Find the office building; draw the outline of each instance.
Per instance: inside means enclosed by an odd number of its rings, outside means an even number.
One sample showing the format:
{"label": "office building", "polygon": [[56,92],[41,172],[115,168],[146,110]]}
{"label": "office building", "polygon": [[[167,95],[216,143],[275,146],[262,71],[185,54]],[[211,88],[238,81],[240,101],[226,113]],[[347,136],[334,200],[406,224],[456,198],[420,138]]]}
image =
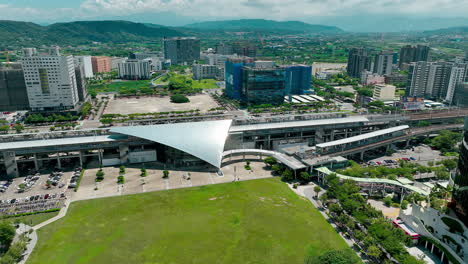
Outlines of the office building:
{"label": "office building", "polygon": [[394,56],[392,52],[379,52],[381,53],[375,55],[373,72],[379,75],[391,74],[392,72],[393,60],[393,56]]}
{"label": "office building", "polygon": [[91,59],[93,71],[94,74],[99,73],[103,73],[110,72],[112,71],[111,66],[111,58],[106,56],[92,56]]}
{"label": "office building", "polygon": [[395,99],[395,95],[396,87],[392,85],[382,84],[377,84],[374,86],[373,97],[374,99],[382,101],[390,101]]}
{"label": "office building", "polygon": [[91,56],[76,56],[75,59],[75,64],[78,65],[82,65],[84,70],[84,77],[87,78],[94,78],[93,69]]}
{"label": "office building", "polygon": [[179,37],[175,38],[164,38],[163,43],[164,58],[171,60],[172,65],[183,64],[191,64],[200,59],[200,40],[196,38],[192,37]]}
{"label": "office building", "polygon": [[277,66],[275,66],[268,68],[264,67],[264,64],[260,64],[260,67],[256,67],[256,63],[252,66],[242,66],[242,91],[241,98],[243,102],[249,105],[268,104],[278,105],[284,103],[285,89],[285,70]]}
{"label": "office building", "polygon": [[464,82],[456,87],[453,103],[455,105],[460,106],[458,107],[468,108],[468,82]]}
{"label": "office building", "polygon": [[426,61],[428,61],[430,47],[423,45],[412,46],[410,45],[406,45],[400,49],[400,52],[398,65],[400,69],[406,69],[407,65],[413,62]]}
{"label": "office building", "polygon": [[457,87],[463,84],[467,73],[468,65],[464,64],[444,62],[426,62],[423,61],[410,64],[409,71],[406,95],[444,100],[450,104],[454,102],[454,95]]}
{"label": "office building", "polygon": [[453,202],[452,207],[455,211],[458,217],[468,226],[468,146],[468,118],[465,118],[464,135],[463,143],[460,146],[460,152],[458,164],[458,172],[455,177],[454,181]]}
{"label": "office building", "polygon": [[366,50],[362,48],[352,48],[349,52],[348,59],[347,72],[349,76],[355,78],[359,78],[361,77],[361,73],[366,70],[371,70],[371,58]]}
{"label": "office building", "polygon": [[216,46],[215,51],[216,49],[216,54],[223,55],[230,55],[234,54],[233,51],[232,45],[231,45],[227,43],[218,43]]}
{"label": "office building", "polygon": [[292,95],[301,95],[309,91],[311,87],[312,75],[312,67],[305,65],[290,65],[288,66],[282,66],[285,70],[285,87],[286,91],[285,91],[287,95],[291,94]]}
{"label": "office building", "polygon": [[126,61],[118,64],[118,70],[119,78],[123,79],[134,80],[149,79],[151,76],[151,64],[149,60],[145,60],[127,59]]}
{"label": "office building", "polygon": [[127,59],[128,58],[120,57],[111,57],[110,59],[111,71],[117,71],[118,69],[118,64],[121,63],[125,62]]}
{"label": "office building", "polygon": [[0,112],[4,111],[8,111],[25,110],[29,109],[29,102],[26,85],[24,78],[24,74],[20,64],[11,64],[6,67],[0,67]]}
{"label": "office building", "polygon": [[226,61],[225,66],[225,93],[229,98],[239,100],[241,99],[242,87],[242,67],[248,65],[253,65],[253,59],[246,57],[241,58],[230,58]]}
{"label": "office building", "polygon": [[215,65],[200,64],[196,64],[192,66],[193,79],[197,80],[206,79],[213,79],[217,78],[219,72],[219,68]]}
{"label": "office building", "polygon": [[29,49],[25,50],[22,60],[22,64],[28,95],[30,108],[34,110],[60,110],[73,109],[77,104],[79,100],[74,64],[74,60],[72,56],[61,56],[57,46],[50,50],[50,55],[39,55],[35,52],[31,53]]}
{"label": "office building", "polygon": [[87,100],[88,93],[87,90],[87,81],[86,79],[84,66],[81,64],[77,65],[75,65],[75,72],[77,87],[79,101],[83,101],[82,102]]}

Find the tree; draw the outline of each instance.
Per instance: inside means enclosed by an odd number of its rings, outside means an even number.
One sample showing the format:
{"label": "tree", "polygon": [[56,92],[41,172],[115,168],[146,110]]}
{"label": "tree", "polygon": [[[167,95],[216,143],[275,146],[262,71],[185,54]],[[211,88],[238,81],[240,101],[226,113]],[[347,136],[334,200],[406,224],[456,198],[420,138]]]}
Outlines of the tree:
{"label": "tree", "polygon": [[316,194],[317,199],[318,197],[318,196],[321,190],[321,187],[320,186],[316,186],[314,187],[314,191]]}
{"label": "tree", "polygon": [[266,165],[271,167],[272,166],[276,164],[277,164],[277,160],[275,158],[271,157],[266,157],[264,160],[264,162]]}
{"label": "tree", "polygon": [[7,133],[10,128],[8,125],[1,125],[0,128],[0,133],[5,134],[3,133]]}
{"label": "tree", "polygon": [[361,260],[352,249],[346,249],[344,250],[332,250],[328,251],[322,255],[317,257],[310,257],[304,262],[307,264],[357,264],[361,263]]}
{"label": "tree", "polygon": [[142,167],[144,168],[141,168],[141,172],[140,176],[142,177],[146,177],[147,176],[147,172],[146,168]]}
{"label": "tree", "polygon": [[282,180],[285,181],[292,181],[294,178],[291,170],[287,169],[285,169],[282,173]]}
{"label": "tree", "polygon": [[308,172],[304,171],[302,172],[301,172],[299,176],[300,176],[301,181],[307,182],[311,181],[310,180],[311,175]]}
{"label": "tree", "polygon": [[390,207],[392,203],[392,198],[388,196],[383,199],[384,204],[388,207]]}
{"label": "tree", "polygon": [[124,174],[125,172],[125,166],[121,165],[119,168],[119,172],[120,174]]}
{"label": "tree", "polygon": [[96,174],[96,182],[99,182],[103,180],[104,178],[105,173],[103,172],[102,167],[101,170],[100,168]]}
{"label": "tree", "polygon": [[14,128],[16,132],[17,133],[19,134],[20,133],[24,130],[24,126],[20,124],[16,124],[15,123]]}
{"label": "tree", "polygon": [[408,205],[409,202],[407,200],[403,200],[401,203],[401,209],[407,209]]}
{"label": "tree", "polygon": [[168,170],[164,170],[163,173],[163,177],[161,178],[165,179],[169,178],[169,171]]}
{"label": "tree", "polygon": [[170,97],[171,102],[174,103],[186,103],[190,102],[189,98],[183,95],[179,94],[175,94]]}
{"label": "tree", "polygon": [[2,221],[1,223],[0,221],[0,245],[4,252],[7,251],[11,244],[11,243],[13,240],[16,232],[15,229],[11,223],[6,221]]}
{"label": "tree", "polygon": [[434,137],[431,141],[430,145],[444,153],[447,152],[451,152],[456,150],[456,147],[461,140],[462,138],[462,134],[460,133],[459,133],[446,130],[440,132],[438,136]]}
{"label": "tree", "polygon": [[368,255],[376,259],[379,259],[382,253],[380,249],[376,246],[374,245],[372,245],[368,247],[367,252]]}

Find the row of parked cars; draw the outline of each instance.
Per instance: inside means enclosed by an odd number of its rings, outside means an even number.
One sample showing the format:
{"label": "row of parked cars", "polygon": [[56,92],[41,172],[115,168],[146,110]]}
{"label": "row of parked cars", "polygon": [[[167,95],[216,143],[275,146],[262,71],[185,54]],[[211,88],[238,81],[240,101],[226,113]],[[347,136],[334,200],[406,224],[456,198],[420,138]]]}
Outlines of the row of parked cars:
{"label": "row of parked cars", "polygon": [[20,193],[24,192],[28,190],[33,187],[40,178],[40,173],[36,173],[35,175],[30,175],[26,176],[22,183],[18,185],[17,191]]}
{"label": "row of parked cars", "polygon": [[376,161],[371,161],[367,164],[374,166],[397,165],[401,160],[404,161],[416,161],[417,159],[413,157],[408,158],[404,157],[405,158],[397,158],[393,160],[389,159],[388,160]]}
{"label": "row of parked cars", "polygon": [[[57,186],[59,183],[63,175],[63,172],[59,171],[53,171],[49,176],[47,182],[54,186]],[[59,186],[60,188],[64,186]]]}
{"label": "row of parked cars", "polygon": [[78,180],[80,176],[81,172],[82,169],[80,168],[76,168],[71,178],[70,182],[68,186],[68,188],[75,188],[77,186]]}
{"label": "row of parked cars", "polygon": [[0,192],[3,192],[1,193],[5,192],[12,183],[13,181],[11,180],[9,181],[4,181],[0,182]]}
{"label": "row of parked cars", "polygon": [[10,199],[0,200],[0,204],[9,204],[20,203],[31,202],[40,200],[44,200],[60,198],[64,198],[66,197],[64,192],[59,194],[58,193],[50,194],[39,194],[23,198],[16,198]]}

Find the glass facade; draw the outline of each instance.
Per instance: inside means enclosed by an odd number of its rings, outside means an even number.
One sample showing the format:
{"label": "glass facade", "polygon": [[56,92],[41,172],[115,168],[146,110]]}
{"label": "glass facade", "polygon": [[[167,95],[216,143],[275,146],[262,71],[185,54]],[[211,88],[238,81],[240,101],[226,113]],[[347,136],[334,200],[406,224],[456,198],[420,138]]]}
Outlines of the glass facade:
{"label": "glass facade", "polygon": [[285,80],[286,94],[297,95],[301,95],[307,92],[311,87],[312,67],[304,65],[295,65],[291,66],[285,66],[286,73],[285,74]]}
{"label": "glass facade", "polygon": [[247,67],[242,67],[242,77],[243,81],[242,88],[242,100],[250,105],[259,104],[270,104],[277,105],[284,102],[285,90],[285,70],[278,67],[270,69]]}

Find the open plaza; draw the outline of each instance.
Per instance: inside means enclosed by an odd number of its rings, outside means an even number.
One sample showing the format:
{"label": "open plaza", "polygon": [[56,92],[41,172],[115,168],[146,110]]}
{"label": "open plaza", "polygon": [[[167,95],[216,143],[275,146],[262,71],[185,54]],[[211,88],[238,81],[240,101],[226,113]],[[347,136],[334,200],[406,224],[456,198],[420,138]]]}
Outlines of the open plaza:
{"label": "open plaza", "polygon": [[154,113],[161,112],[182,111],[199,110],[202,112],[206,112],[211,109],[220,106],[207,94],[199,94],[188,96],[190,103],[172,103],[169,96],[160,97],[158,96],[124,97],[120,97],[109,101],[104,113],[105,114],[122,114],[124,115],[142,113]]}

